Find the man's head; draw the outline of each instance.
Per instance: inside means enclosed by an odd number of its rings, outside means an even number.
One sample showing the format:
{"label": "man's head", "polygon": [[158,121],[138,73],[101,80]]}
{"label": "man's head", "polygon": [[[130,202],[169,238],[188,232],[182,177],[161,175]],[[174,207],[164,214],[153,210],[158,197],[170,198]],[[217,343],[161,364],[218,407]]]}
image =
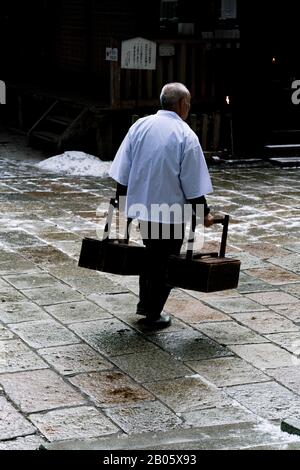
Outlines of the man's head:
{"label": "man's head", "polygon": [[160,98],[161,105],[162,109],[175,112],[184,120],[186,120],[190,109],[190,102],[191,98],[189,90],[181,83],[174,82],[165,85],[162,90]]}

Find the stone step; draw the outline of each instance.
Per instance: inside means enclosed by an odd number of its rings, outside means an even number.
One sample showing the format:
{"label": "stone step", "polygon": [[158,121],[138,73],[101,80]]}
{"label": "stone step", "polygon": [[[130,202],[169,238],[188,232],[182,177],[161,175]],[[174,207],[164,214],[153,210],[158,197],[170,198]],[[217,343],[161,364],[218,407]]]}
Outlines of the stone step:
{"label": "stone step", "polygon": [[139,434],[125,435],[115,435],[94,439],[89,439],[73,440],[57,442],[43,445],[40,450],[95,450],[101,451],[128,450],[180,450],[184,451],[193,450],[231,450],[262,449],[266,448],[271,449],[287,449],[291,448],[300,450],[300,437],[296,436],[292,436],[280,430],[280,426],[265,421],[258,423],[241,423],[208,427],[194,428],[185,429],[181,428],[174,429],[166,432],[151,432]]}

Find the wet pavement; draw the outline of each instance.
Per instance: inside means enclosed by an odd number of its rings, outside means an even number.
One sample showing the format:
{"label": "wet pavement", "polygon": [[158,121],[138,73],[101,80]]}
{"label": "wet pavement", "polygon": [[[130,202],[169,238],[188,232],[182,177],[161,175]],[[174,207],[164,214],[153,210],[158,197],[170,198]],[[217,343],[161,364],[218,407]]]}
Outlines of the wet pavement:
{"label": "wet pavement", "polygon": [[[215,167],[211,169],[215,192],[207,198],[214,213],[229,213],[231,217],[227,255],[241,259],[242,268],[239,289],[211,294],[174,289],[164,310],[173,316],[173,324],[169,329],[158,332],[143,331],[135,314],[139,278],[118,276],[86,270],[77,266],[82,237],[95,237],[103,230],[108,199],[115,193],[112,180],[93,177],[69,177],[42,172],[33,165],[42,155],[25,147],[21,138],[14,140],[9,134],[0,144],[0,450],[49,448],[126,449],[238,449],[249,448],[300,449],[300,438],[280,431],[282,420],[297,419],[300,415],[300,198],[299,169],[284,169],[267,165],[263,167]],[[205,232],[205,250],[217,247],[221,228],[215,227]]]}

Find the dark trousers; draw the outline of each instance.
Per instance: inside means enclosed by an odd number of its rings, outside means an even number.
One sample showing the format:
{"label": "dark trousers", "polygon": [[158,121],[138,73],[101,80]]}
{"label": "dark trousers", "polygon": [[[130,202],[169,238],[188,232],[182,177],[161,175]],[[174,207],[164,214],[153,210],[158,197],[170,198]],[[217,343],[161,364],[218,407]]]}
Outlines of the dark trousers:
{"label": "dark trousers", "polygon": [[163,309],[172,288],[166,284],[166,273],[168,257],[173,254],[177,256],[180,252],[184,237],[184,233],[185,225],[180,225],[152,224],[140,222],[141,233],[146,250],[146,257],[144,269],[140,276],[139,283],[139,299],[138,310],[143,311],[150,318],[158,318]]}

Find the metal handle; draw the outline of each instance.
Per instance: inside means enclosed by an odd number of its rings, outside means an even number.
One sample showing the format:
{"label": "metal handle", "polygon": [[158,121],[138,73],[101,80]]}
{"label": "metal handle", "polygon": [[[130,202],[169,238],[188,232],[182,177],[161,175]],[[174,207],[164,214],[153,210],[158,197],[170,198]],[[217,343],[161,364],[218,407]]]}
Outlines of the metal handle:
{"label": "metal handle", "polygon": [[[107,240],[108,242],[111,229],[112,220],[113,216],[113,211],[119,207],[119,202],[117,198],[111,198],[110,200],[108,213],[104,230],[103,239],[103,241]],[[126,227],[126,231],[124,239],[124,243],[128,244],[129,242],[130,233],[131,225],[133,219],[128,218],[127,220]]]}
{"label": "metal handle", "polygon": [[[222,217],[214,218],[213,224],[219,224],[223,225],[223,229],[220,248],[219,256],[220,258],[224,258],[226,254],[227,239],[228,233],[228,228],[230,216],[226,214],[224,217]],[[193,249],[194,237],[196,225],[196,215],[194,214],[193,213],[192,217],[190,233],[188,241],[188,248],[186,254],[186,259],[190,261],[193,257]]]}

